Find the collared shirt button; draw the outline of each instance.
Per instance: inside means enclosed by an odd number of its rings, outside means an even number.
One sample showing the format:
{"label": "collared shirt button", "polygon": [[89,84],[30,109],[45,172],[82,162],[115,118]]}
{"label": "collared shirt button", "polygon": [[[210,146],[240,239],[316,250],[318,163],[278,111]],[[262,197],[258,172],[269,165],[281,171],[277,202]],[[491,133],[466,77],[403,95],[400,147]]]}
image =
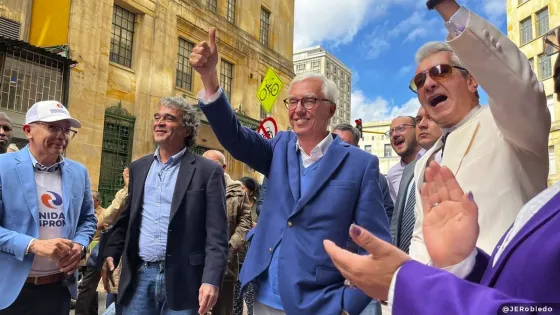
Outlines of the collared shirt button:
{"label": "collared shirt button", "polygon": [[291,221],[287,221],[289,222],[287,223],[289,227],[292,227],[294,225]]}
{"label": "collared shirt button", "polygon": [[271,248],[269,248],[269,252],[272,254],[273,253],[273,249]]}

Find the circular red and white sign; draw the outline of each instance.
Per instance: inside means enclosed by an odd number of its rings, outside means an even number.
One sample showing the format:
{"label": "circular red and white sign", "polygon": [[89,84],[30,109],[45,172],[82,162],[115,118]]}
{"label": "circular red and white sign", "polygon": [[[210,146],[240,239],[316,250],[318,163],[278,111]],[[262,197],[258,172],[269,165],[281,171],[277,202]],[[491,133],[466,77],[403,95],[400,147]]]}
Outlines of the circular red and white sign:
{"label": "circular red and white sign", "polygon": [[271,117],[266,117],[261,123],[257,131],[262,136],[267,139],[272,139],[277,134],[278,130],[278,128],[275,120]]}

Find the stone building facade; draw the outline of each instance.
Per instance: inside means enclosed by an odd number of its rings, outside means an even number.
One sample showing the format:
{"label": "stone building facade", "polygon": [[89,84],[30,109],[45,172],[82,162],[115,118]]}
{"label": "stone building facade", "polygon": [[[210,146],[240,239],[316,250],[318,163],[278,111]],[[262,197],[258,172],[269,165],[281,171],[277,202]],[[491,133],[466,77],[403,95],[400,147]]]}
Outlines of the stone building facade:
{"label": "stone building facade", "polygon": [[557,54],[550,55],[547,51],[544,51],[543,38],[549,32],[556,27],[560,26],[560,2],[556,0],[507,0],[507,24],[508,36],[521,50],[527,57],[531,65],[537,76],[543,83],[551,116],[552,124],[549,140],[549,174],[548,183],[552,184],[560,180],[560,105],[556,100],[552,76],[554,63],[556,59]]}
{"label": "stone building facade", "polygon": [[[90,173],[92,188],[97,189],[108,199],[112,199],[112,193],[122,185],[120,172],[129,162],[154,151],[151,127],[158,100],[165,96],[182,96],[195,105],[197,101],[197,94],[202,88],[202,80],[188,64],[189,52],[195,44],[208,38],[208,29],[212,26],[217,28],[217,39],[220,52],[219,70],[221,83],[230,97],[231,103],[244,125],[255,128],[266,115],[258,103],[256,92],[268,68],[272,67],[285,84],[270,115],[276,119],[280,130],[286,130],[289,125],[286,109],[281,102],[287,95],[288,82],[294,77],[292,58],[293,52],[294,0],[261,0],[257,1],[213,0],[64,0],[56,5],[45,6],[50,0],[7,0],[7,6],[0,5],[0,16],[21,23],[20,39],[36,46],[62,45],[69,58],[77,62],[70,72],[67,105],[72,115],[82,122],[82,127],[68,149],[67,156],[86,165]],[[202,122],[195,151],[200,153],[207,149],[218,149],[226,154],[230,174],[235,178],[248,175],[260,179],[260,174],[232,158],[220,145],[200,112]],[[47,38],[33,33],[39,31],[50,33],[49,27],[38,27],[48,16],[69,11],[67,22],[67,38]]]}

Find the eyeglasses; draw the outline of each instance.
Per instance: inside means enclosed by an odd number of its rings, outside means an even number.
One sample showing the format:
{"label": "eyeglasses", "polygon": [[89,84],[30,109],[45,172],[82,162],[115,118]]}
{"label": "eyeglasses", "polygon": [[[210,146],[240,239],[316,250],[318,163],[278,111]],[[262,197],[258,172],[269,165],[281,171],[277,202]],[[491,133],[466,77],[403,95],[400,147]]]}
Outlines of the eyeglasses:
{"label": "eyeglasses", "polygon": [[305,109],[309,110],[313,108],[316,104],[317,101],[325,101],[332,102],[328,99],[319,98],[311,97],[304,97],[299,99],[297,98],[287,98],[283,101],[287,109],[291,110],[295,109],[300,102]]}
{"label": "eyeglasses", "polygon": [[394,133],[402,134],[408,126],[409,127],[415,128],[415,125],[407,124],[402,124],[390,129],[390,130],[385,133],[385,135],[390,137]]}
{"label": "eyeglasses", "polygon": [[419,89],[423,87],[428,75],[433,79],[439,82],[440,81],[448,77],[452,74],[453,68],[459,69],[463,71],[467,71],[466,69],[461,67],[448,65],[446,64],[440,64],[442,65],[437,65],[427,70],[422,72],[415,75],[411,81],[409,87],[414,93],[417,93]]}
{"label": "eyeglasses", "polygon": [[34,122],[34,124],[37,124],[42,125],[47,127],[48,131],[52,133],[57,135],[61,133],[65,135],[68,139],[73,139],[77,133],[78,132],[69,128],[64,128],[58,125],[53,124],[49,124],[41,122]]}

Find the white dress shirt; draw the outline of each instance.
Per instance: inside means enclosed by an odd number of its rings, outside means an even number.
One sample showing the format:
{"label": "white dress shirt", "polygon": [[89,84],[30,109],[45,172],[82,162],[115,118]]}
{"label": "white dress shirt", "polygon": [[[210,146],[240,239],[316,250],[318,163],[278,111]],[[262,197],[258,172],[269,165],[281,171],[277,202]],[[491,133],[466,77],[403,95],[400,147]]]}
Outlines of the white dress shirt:
{"label": "white dress shirt", "polygon": [[[396,164],[390,168],[386,175],[389,186],[389,192],[394,203],[397,197],[398,192],[404,168],[408,165],[401,160]],[[426,151],[425,149],[421,148],[417,154],[414,160],[419,160],[423,156]]]}
{"label": "white dress shirt", "polygon": [[299,139],[296,143],[296,150],[301,150],[301,154],[302,162],[303,166],[306,168],[312,165],[323,157],[326,153],[331,144],[333,143],[334,139],[331,133],[328,133],[326,137],[317,145],[311,150],[310,155],[307,155],[303,149],[299,146]]}
{"label": "white dress shirt", "polygon": [[[449,133],[459,128],[465,124],[467,122],[481,109],[481,105],[478,105],[472,109],[460,122],[452,127],[448,128],[441,128],[441,134],[444,136]],[[442,151],[440,147],[440,149],[434,152],[432,156],[433,156],[433,158],[440,166],[443,158],[442,154],[444,153]]]}

